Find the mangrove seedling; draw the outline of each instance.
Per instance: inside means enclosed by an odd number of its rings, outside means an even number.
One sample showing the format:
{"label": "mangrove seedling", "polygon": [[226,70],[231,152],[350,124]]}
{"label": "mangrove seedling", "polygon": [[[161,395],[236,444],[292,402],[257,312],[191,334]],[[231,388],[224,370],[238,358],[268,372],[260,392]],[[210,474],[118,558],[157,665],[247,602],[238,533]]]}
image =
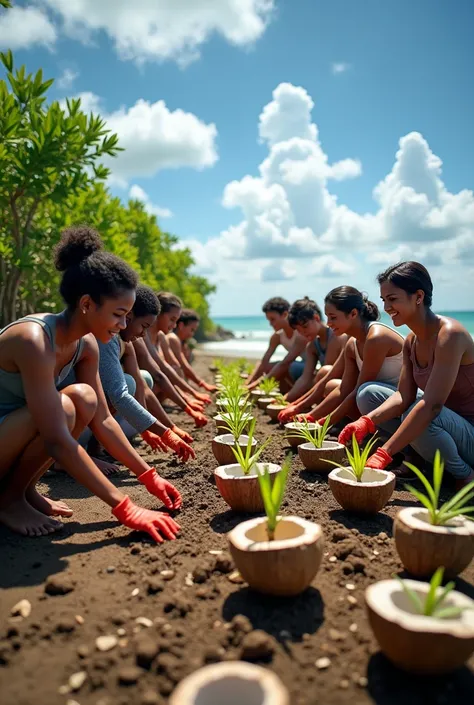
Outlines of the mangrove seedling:
{"label": "mangrove seedling", "polygon": [[285,407],[289,405],[289,403],[283,394],[279,393],[275,395],[274,400],[271,405],[275,405]]}
{"label": "mangrove seedling", "polygon": [[344,465],[333,461],[326,461],[338,467],[347,469],[353,476],[356,482],[362,482],[362,476],[363,476],[367,461],[374,445],[377,441],[377,437],[375,435],[368,441],[363,450],[361,450],[354,434],[352,435],[352,453],[349,448],[346,448],[346,454],[348,462],[348,465]]}
{"label": "mangrove seedling", "polygon": [[441,488],[444,471],[444,462],[441,457],[440,451],[438,449],[435,454],[433,466],[433,486],[425,476],[417,467],[407,462],[403,463],[419,478],[426,490],[426,494],[407,484],[405,488],[418,499],[425,507],[428,511],[430,523],[434,525],[445,525],[449,520],[461,515],[470,514],[474,512],[474,506],[467,506],[468,502],[472,500],[474,496],[474,481],[470,483],[459,491],[449,500],[439,507],[439,496]]}
{"label": "mangrove seedling", "polygon": [[317,425],[313,430],[306,418],[302,421],[300,426],[288,432],[287,436],[293,438],[300,438],[305,440],[305,442],[310,443],[316,448],[321,449],[328,434],[328,430],[330,426],[330,415],[327,416],[323,425]]}
{"label": "mangrove seedling", "polygon": [[252,442],[256,423],[256,419],[252,419],[248,433],[248,441],[244,451],[240,445],[232,446],[232,451],[238,464],[239,464],[243,471],[244,475],[249,475],[251,470],[257,463],[261,455],[270,442],[271,438],[267,438],[261,446],[253,453],[254,448]]}
{"label": "mangrove seedling", "polygon": [[452,606],[443,606],[449,593],[455,588],[455,581],[448,582],[440,592],[438,592],[443,580],[444,572],[444,567],[439,567],[435,572],[431,579],[429,589],[423,600],[417,592],[409,587],[406,582],[397,575],[394,576],[400,583],[405,593],[415,609],[417,614],[440,619],[450,619],[458,617],[464,611],[463,608]]}
{"label": "mangrove seedling", "polygon": [[291,463],[291,456],[289,453],[282,464],[281,471],[276,475],[273,486],[268,467],[264,467],[263,471],[258,473],[258,479],[261,493],[264,504],[267,521],[266,528],[269,542],[274,540],[276,527],[281,518],[279,514],[286,486]]}
{"label": "mangrove seedling", "polygon": [[258,389],[264,392],[266,396],[267,396],[278,391],[279,385],[276,379],[271,377],[269,378],[265,378],[258,384]]}

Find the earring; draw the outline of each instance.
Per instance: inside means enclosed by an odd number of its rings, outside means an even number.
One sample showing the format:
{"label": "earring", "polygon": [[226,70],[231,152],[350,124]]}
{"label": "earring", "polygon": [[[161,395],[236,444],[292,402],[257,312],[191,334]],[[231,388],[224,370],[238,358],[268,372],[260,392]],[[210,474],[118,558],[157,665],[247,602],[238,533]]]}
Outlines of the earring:
{"label": "earring", "polygon": [[84,309],[83,308],[82,312],[85,316],[86,313],[86,310]]}

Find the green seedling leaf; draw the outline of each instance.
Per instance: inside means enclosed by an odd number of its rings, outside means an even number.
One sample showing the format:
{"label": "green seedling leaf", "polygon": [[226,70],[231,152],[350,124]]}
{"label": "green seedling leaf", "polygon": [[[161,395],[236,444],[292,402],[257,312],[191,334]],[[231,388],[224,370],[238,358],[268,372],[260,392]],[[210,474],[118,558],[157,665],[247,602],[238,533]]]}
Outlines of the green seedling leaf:
{"label": "green seedling leaf", "polygon": [[285,491],[289,472],[291,465],[291,455],[287,455],[282,465],[281,471],[277,473],[272,486],[272,480],[267,466],[264,466],[263,471],[258,473],[258,480],[261,493],[267,518],[267,532],[269,541],[274,540],[276,527],[280,519],[279,514]]}

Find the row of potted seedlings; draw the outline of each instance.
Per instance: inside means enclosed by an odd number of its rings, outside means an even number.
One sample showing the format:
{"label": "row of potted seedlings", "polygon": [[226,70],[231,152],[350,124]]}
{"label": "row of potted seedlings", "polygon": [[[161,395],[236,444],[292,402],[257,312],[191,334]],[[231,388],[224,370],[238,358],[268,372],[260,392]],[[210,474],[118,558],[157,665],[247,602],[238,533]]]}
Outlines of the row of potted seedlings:
{"label": "row of potted seedlings", "polygon": [[[365,596],[368,620],[382,652],[396,665],[408,671],[424,674],[448,672],[464,664],[474,651],[474,600],[455,590],[452,581],[441,587],[443,579],[455,577],[468,566],[474,555],[474,523],[466,517],[474,511],[469,504],[474,497],[474,482],[441,506],[439,500],[444,467],[438,452],[433,465],[433,486],[415,466],[409,466],[424,486],[425,493],[407,486],[421,506],[403,508],[394,520],[395,545],[404,568],[414,577],[431,581],[391,579],[380,581],[368,587]],[[286,403],[269,381],[248,396],[242,385],[242,370],[235,366],[220,366],[216,381],[221,386],[220,413],[216,419],[217,435],[213,442],[213,451],[219,465],[214,472],[216,487],[233,511],[265,514],[238,524],[228,535],[229,548],[237,569],[251,588],[265,594],[293,596],[306,590],[318,571],[324,551],[324,535],[320,525],[294,516],[281,516],[280,512],[291,464],[291,455],[281,465],[259,462],[268,442],[259,445],[254,435],[256,423],[251,400],[275,420]],[[286,440],[294,447],[307,470],[328,475],[329,486],[336,500],[348,512],[376,513],[384,507],[393,493],[396,479],[393,473],[366,468],[365,464],[375,441],[371,440],[361,451],[354,437],[350,449],[327,439],[330,423],[328,418],[323,426],[301,422],[286,423]],[[265,669],[238,662],[211,665],[194,673],[179,686],[172,704],[218,705],[224,697],[228,705],[242,703],[289,705],[289,695],[277,677]],[[272,406],[279,408],[274,417]]]}

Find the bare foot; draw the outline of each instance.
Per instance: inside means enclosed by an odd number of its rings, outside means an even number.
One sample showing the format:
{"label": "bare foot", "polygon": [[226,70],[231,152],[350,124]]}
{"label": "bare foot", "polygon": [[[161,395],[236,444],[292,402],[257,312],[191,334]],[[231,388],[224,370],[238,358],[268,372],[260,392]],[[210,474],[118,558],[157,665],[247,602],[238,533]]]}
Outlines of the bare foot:
{"label": "bare foot", "polygon": [[[96,457],[91,456],[91,458],[94,462],[100,471],[106,476],[120,472],[120,468],[116,465],[100,459]],[[57,463],[55,463],[51,466],[51,470],[58,472],[66,472],[63,468],[59,467]]]}
{"label": "bare foot", "polygon": [[61,522],[52,518],[48,517],[35,509],[29,504],[24,497],[0,509],[0,522],[16,533],[26,536],[34,537],[47,535],[56,531],[63,526]]}
{"label": "bare foot", "polygon": [[50,499],[38,493],[35,487],[28,487],[25,493],[25,498],[33,508],[45,515],[50,516],[60,516],[69,517],[73,515],[73,510],[64,502]]}

